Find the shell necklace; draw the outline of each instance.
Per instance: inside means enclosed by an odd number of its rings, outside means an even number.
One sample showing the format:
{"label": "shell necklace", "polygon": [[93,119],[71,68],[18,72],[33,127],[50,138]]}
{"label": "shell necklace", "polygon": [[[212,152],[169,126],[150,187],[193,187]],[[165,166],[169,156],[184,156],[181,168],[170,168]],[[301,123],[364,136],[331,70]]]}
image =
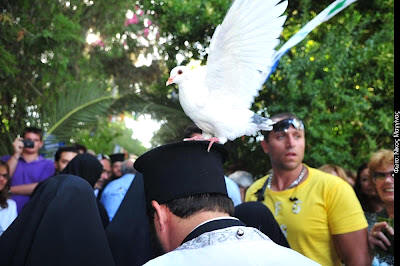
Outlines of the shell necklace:
{"label": "shell necklace", "polygon": [[[298,185],[304,177],[305,173],[306,173],[306,169],[303,164],[303,166],[302,169],[297,179],[287,188],[285,190],[292,188]],[[271,190],[271,186],[273,177],[273,171],[271,171],[270,177],[269,177],[267,185],[267,188]]]}

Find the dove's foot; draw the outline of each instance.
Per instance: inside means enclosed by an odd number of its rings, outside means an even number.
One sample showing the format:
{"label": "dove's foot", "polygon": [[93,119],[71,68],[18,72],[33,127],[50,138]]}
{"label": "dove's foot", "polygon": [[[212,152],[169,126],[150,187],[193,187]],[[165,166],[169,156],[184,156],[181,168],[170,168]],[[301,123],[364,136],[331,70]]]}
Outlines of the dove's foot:
{"label": "dove's foot", "polygon": [[207,140],[201,135],[196,135],[190,138],[184,138],[183,141],[192,141]]}
{"label": "dove's foot", "polygon": [[216,137],[211,137],[213,138],[206,139],[211,143],[209,143],[207,151],[209,152],[211,148],[214,143],[218,143],[219,141],[220,140]]}
{"label": "dove's foot", "polygon": [[190,138],[184,138],[183,141],[207,141],[211,142],[209,143],[207,151],[209,152],[211,148],[214,143],[218,143],[220,141],[219,138],[215,137],[212,137],[207,139],[205,138],[201,135],[197,135]]}

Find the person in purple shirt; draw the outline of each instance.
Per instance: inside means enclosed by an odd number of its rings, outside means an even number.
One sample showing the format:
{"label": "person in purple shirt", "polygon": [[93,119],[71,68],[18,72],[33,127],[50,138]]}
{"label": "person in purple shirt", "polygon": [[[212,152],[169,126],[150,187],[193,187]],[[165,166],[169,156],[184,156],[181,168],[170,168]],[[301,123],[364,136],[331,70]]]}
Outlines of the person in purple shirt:
{"label": "person in purple shirt", "polygon": [[42,130],[34,127],[26,127],[23,133],[23,138],[18,136],[13,142],[14,154],[4,156],[0,159],[8,163],[10,169],[9,173],[11,177],[11,186],[10,191],[12,194],[12,199],[16,201],[17,205],[17,211],[19,212],[28,201],[31,194],[39,182],[44,180],[51,176],[55,173],[55,169],[53,161],[46,159],[39,154],[39,150],[43,146],[42,135]]}

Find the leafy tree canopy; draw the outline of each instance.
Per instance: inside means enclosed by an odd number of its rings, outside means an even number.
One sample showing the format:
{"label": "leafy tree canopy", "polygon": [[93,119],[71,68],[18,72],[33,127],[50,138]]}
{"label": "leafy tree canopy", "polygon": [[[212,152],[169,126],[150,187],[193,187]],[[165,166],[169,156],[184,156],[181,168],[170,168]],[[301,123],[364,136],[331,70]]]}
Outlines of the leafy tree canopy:
{"label": "leafy tree canopy", "polygon": [[85,145],[89,149],[93,150],[97,154],[101,153],[106,154],[110,154],[114,153],[114,149],[116,145],[117,145],[125,149],[129,154],[133,154],[138,156],[144,153],[147,149],[137,140],[132,138],[133,133],[132,129],[127,128],[124,122],[120,119],[116,121],[112,122],[102,119],[95,127],[88,129],[81,130],[75,135],[73,140],[79,143]]}
{"label": "leafy tree canopy", "polygon": [[[182,111],[177,98],[177,88],[164,86],[170,69],[178,63],[186,64],[195,59],[205,63],[207,58],[206,49],[215,27],[221,22],[231,2],[227,0],[208,0],[120,1],[90,0],[52,1],[2,0],[0,16],[0,125],[2,149],[0,153],[10,152],[13,138],[26,124],[37,125],[49,130],[60,139],[75,140],[109,125],[103,120],[108,116],[128,112],[151,114],[153,118],[164,122],[152,143],[156,145],[180,139],[184,128],[190,121]],[[261,114],[291,111],[303,119],[306,125],[307,147],[305,162],[314,168],[326,163],[333,163],[353,170],[379,148],[392,148],[393,106],[394,88],[393,67],[394,63],[393,46],[394,35],[393,0],[373,0],[356,2],[317,28],[304,40],[283,56],[276,71],[267,81],[254,102],[253,110]],[[244,137],[225,144],[232,155],[226,166],[228,172],[238,169],[248,170],[258,177],[266,173],[269,168],[269,161],[261,149],[257,137]],[[290,0],[286,13],[287,19],[281,39],[282,44],[332,1]],[[98,146],[98,150],[107,148]]]}

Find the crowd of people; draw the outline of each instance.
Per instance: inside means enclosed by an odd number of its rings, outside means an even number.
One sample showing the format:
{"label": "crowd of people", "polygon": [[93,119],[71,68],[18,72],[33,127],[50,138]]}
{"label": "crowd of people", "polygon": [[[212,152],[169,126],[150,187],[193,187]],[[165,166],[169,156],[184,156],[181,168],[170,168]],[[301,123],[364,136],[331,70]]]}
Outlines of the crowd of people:
{"label": "crowd of people", "polygon": [[262,131],[264,138],[260,144],[270,161],[272,168],[265,177],[255,180],[250,172],[240,169],[227,175],[222,167],[228,153],[221,144],[214,144],[207,153],[208,142],[201,139],[201,130],[195,126],[186,128],[184,141],[164,145],[151,150],[137,158],[124,153],[110,154],[94,154],[81,145],[63,146],[56,151],[53,160],[44,158],[39,152],[43,145],[42,130],[29,126],[13,143],[14,154],[0,156],[0,265],[194,265],[394,265],[393,239],[394,235],[394,152],[383,148],[371,154],[369,161],[359,167],[355,175],[337,165],[329,164],[314,168],[303,162],[305,151],[305,125],[295,114],[281,113],[270,117],[275,122],[272,131]]}

